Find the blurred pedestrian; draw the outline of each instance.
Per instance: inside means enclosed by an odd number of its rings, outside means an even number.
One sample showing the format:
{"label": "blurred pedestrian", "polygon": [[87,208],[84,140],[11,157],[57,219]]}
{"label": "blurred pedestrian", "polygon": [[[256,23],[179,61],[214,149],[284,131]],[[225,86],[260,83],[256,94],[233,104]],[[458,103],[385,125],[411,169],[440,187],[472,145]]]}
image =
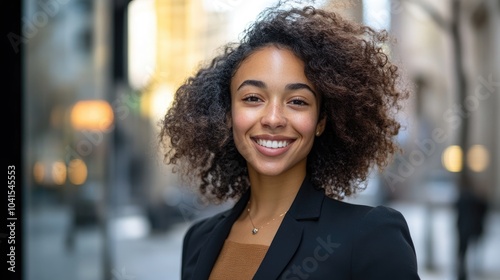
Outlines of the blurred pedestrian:
{"label": "blurred pedestrian", "polygon": [[488,208],[488,205],[486,199],[472,189],[461,189],[456,203],[458,240],[458,266],[457,264],[458,272],[458,280],[466,280],[468,275],[466,256],[468,250],[472,245],[476,245],[482,236],[484,231],[484,223]]}
{"label": "blurred pedestrian", "polygon": [[360,191],[372,167],[377,166],[381,170],[398,149],[394,138],[401,127],[393,115],[400,107],[400,101],[407,97],[407,90],[398,87],[399,76],[398,69],[383,51],[389,35],[344,19],[334,12],[313,7],[293,8],[283,2],[265,10],[247,30],[239,43],[227,45],[223,52],[178,88],[175,98],[162,123],[160,138],[166,149],[164,157],[167,163],[179,165],[185,178],[198,179],[200,192],[217,203],[235,199],[234,208],[195,223],[185,235],[182,256],[182,279],[419,279],[414,246],[405,218],[398,211],[384,206],[372,207],[347,203],[340,200]]}

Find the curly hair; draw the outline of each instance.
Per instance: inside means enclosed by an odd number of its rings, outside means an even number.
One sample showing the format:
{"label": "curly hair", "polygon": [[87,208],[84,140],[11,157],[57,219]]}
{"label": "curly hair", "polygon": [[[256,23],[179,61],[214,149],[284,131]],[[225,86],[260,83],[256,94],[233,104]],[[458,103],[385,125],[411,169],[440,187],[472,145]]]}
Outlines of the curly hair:
{"label": "curly hair", "polygon": [[240,42],[226,44],[221,54],[212,59],[210,63],[200,69],[177,89],[172,105],[161,122],[160,142],[166,150],[163,157],[167,164],[177,164],[185,176],[199,179],[198,186],[203,195],[217,202],[239,197],[250,187],[246,162],[236,149],[230,124],[231,105],[230,84],[232,77],[242,61],[255,51],[270,45],[289,49],[305,63],[305,75],[320,94],[320,118],[327,118],[324,133],[316,138],[307,160],[307,173],[314,185],[323,189],[328,196],[340,200],[352,195],[365,188],[365,182],[372,167],[384,168],[399,148],[394,139],[401,127],[394,114],[401,109],[401,101],[408,96],[408,92],[398,87],[400,76],[397,65],[390,62],[383,45],[390,40],[387,31],[377,31],[367,26],[346,20],[334,12],[312,6],[283,8],[280,4],[263,11],[254,23],[246,29]]}

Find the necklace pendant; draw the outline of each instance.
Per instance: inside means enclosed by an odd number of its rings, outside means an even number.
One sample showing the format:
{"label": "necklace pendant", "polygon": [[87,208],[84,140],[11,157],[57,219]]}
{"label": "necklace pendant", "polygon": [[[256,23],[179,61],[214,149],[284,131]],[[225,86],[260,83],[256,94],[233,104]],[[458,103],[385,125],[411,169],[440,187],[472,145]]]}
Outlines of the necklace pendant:
{"label": "necklace pendant", "polygon": [[253,228],[252,230],[252,234],[255,235],[257,234],[259,230],[257,228]]}

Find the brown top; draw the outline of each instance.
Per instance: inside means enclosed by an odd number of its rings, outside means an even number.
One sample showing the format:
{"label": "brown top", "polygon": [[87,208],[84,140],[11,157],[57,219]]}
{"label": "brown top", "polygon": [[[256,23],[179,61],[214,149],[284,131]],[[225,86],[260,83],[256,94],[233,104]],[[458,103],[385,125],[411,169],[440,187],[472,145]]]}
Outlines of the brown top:
{"label": "brown top", "polygon": [[212,270],[209,280],[243,279],[252,279],[264,257],[268,250],[269,246],[257,244],[244,244],[226,240],[217,260]]}

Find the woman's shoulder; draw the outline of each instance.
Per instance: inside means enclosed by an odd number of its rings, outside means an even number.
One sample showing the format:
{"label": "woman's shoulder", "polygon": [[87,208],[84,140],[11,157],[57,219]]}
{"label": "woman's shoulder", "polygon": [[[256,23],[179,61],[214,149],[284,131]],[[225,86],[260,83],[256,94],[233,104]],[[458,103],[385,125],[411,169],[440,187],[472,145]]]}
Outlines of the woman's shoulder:
{"label": "woman's shoulder", "polygon": [[386,205],[379,205],[375,206],[362,204],[358,204],[350,202],[342,201],[331,198],[326,198],[323,204],[323,209],[328,213],[332,213],[334,212],[343,216],[355,219],[404,219],[404,218],[400,211],[396,210],[396,209]]}
{"label": "woman's shoulder", "polygon": [[406,235],[409,231],[408,225],[406,220],[402,213],[394,208],[386,205],[379,205],[375,206],[358,204],[332,199],[325,199],[321,215],[324,221],[331,221],[335,224],[342,223],[346,228],[350,228],[352,232],[356,232],[359,234],[365,234],[375,230],[396,230]]}
{"label": "woman's shoulder", "polygon": [[[344,233],[350,241],[353,262],[352,266],[352,270],[355,274],[357,279],[384,279],[383,275],[395,275],[394,279],[419,279],[417,269],[416,252],[407,222],[402,213],[394,208],[384,205],[372,206],[355,204],[331,199],[326,201],[323,206],[323,212],[326,215],[334,215],[336,220],[342,222]],[[337,214],[330,214],[336,209]]]}

